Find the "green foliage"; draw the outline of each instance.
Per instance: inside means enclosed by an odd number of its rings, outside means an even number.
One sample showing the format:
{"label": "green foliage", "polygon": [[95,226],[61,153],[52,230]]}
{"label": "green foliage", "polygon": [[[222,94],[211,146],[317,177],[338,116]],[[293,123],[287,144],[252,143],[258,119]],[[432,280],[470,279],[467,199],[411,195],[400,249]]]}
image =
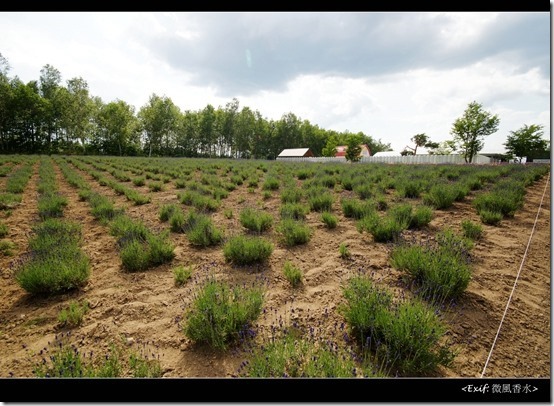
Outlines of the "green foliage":
{"label": "green foliage", "polygon": [[140,177],[133,178],[132,181],[133,184],[138,187],[143,186],[146,184],[146,180],[144,176],[140,176]]}
{"label": "green foliage", "polygon": [[233,287],[226,283],[213,280],[208,280],[197,295],[190,309],[186,314],[183,329],[185,335],[195,342],[205,343],[217,350],[225,350],[233,343],[237,341],[257,318],[261,312],[263,301],[263,290],[259,287]]}
{"label": "green foliage", "polygon": [[438,303],[459,297],[466,289],[471,279],[471,269],[468,263],[468,251],[473,247],[470,243],[448,230],[437,235],[438,246],[400,245],[391,252],[391,261],[394,267],[409,274],[420,287],[418,291],[421,296]]}
{"label": "green foliage", "polygon": [[301,221],[295,220],[290,218],[282,219],[277,228],[277,231],[280,235],[280,240],[284,245],[289,247],[297,245],[306,244],[311,238],[312,234],[312,230],[308,225]]}
{"label": "green foliage", "polygon": [[16,274],[16,281],[24,289],[32,294],[53,293],[58,293],[82,286],[88,280],[90,273],[90,267],[89,260],[80,248],[81,230],[79,225],[59,219],[52,218],[44,221],[34,228],[34,235],[29,242],[29,247],[33,255],[26,261],[22,263]]}
{"label": "green foliage", "polygon": [[325,212],[323,211],[331,212],[333,203],[334,202],[334,198],[332,194],[326,191],[327,192],[316,192],[308,197],[308,201],[310,208],[310,210],[320,212]]}
{"label": "green foliage", "polygon": [[14,242],[6,240],[0,240],[0,253],[3,255],[8,256],[12,256],[13,254],[13,250],[14,250],[16,246]]}
{"label": "green foliage", "polygon": [[462,225],[463,235],[467,238],[468,238],[472,240],[480,240],[483,234],[483,230],[482,226],[478,224],[466,219],[467,220],[462,220],[461,227]]}
{"label": "green foliage", "polygon": [[190,211],[187,216],[183,225],[183,229],[186,234],[189,241],[192,245],[204,247],[218,245],[223,239],[223,232],[215,226],[212,219],[206,214]]}
{"label": "green foliage", "polygon": [[279,180],[273,177],[268,177],[264,182],[262,186],[262,189],[267,191],[270,190],[275,190],[279,189]]}
{"label": "green foliage", "polygon": [[302,281],[303,274],[302,270],[293,265],[290,261],[286,261],[284,265],[283,272],[285,277],[290,283],[293,287],[296,287],[303,282]]}
{"label": "green foliage", "polygon": [[510,134],[504,144],[508,153],[519,161],[524,157],[531,158],[542,155],[548,152],[549,146],[549,141],[543,138],[543,126],[541,125],[531,124],[533,125],[526,125],[515,131],[510,131]]}
{"label": "green foliage", "polygon": [[159,192],[164,190],[163,182],[155,181],[154,182],[150,182],[148,186],[151,191],[154,192]]}
{"label": "green foliage", "polygon": [[325,225],[327,228],[332,229],[336,228],[336,227],[338,223],[338,219],[336,216],[329,212],[326,211],[321,214],[321,220]]}
{"label": "green foliage", "polygon": [[349,249],[347,244],[343,242],[339,246],[339,253],[341,258],[346,259],[350,258],[351,257],[351,253]]}
{"label": "green foliage", "polygon": [[457,185],[452,186],[447,184],[434,184],[430,189],[423,197],[423,201],[425,204],[440,210],[450,208],[456,200],[459,192],[459,186]]}
{"label": "green foliage", "polygon": [[301,189],[297,187],[291,187],[283,190],[282,191],[280,197],[281,195],[281,202],[284,203],[299,203],[302,199],[304,194],[302,190],[303,189]]}
{"label": "green foliage", "polygon": [[164,222],[169,220],[172,216],[176,212],[180,211],[180,207],[177,204],[171,203],[167,204],[165,204],[161,206],[159,213],[159,219]]}
{"label": "green foliage", "polygon": [[496,226],[499,225],[504,217],[502,213],[500,212],[483,209],[479,212],[479,213],[481,221],[485,224]]}
{"label": "green foliage", "polygon": [[241,210],[240,215],[240,221],[243,227],[247,228],[249,230],[257,232],[262,232],[268,230],[273,224],[273,218],[271,214],[248,207]]}
{"label": "green foliage", "polygon": [[303,204],[299,203],[286,203],[281,206],[280,211],[280,215],[282,219],[304,220],[310,209],[309,207]]}
{"label": "green foliage", "polygon": [[361,148],[360,141],[361,141],[359,137],[353,135],[353,136],[349,137],[348,141],[347,142],[347,148],[345,153],[345,157],[347,161],[354,162],[358,162],[361,158]]}
{"label": "green foliage", "polygon": [[254,349],[252,357],[247,363],[245,362],[239,372],[240,377],[260,378],[338,378],[377,377],[382,375],[375,372],[370,364],[362,363],[352,351],[328,340],[320,340],[313,338],[306,339],[297,335],[288,328],[283,333],[268,340],[260,347]]}
{"label": "green foliage", "polygon": [[81,324],[84,316],[89,310],[89,305],[87,301],[84,301],[81,303],[74,301],[69,304],[68,308],[62,309],[58,315],[58,319],[59,323],[63,326],[69,326],[73,327],[77,326]]}
{"label": "green foliage", "polygon": [[116,237],[120,248],[120,256],[124,269],[130,272],[137,272],[169,262],[175,257],[174,248],[173,244],[169,240],[169,230],[156,234],[149,230],[143,222],[134,220],[127,216],[122,215],[115,218],[110,225],[110,233]]}
{"label": "green foliage", "polygon": [[341,201],[341,205],[344,216],[348,218],[359,219],[372,214],[375,212],[375,207],[371,202],[367,201],[362,201],[357,199],[351,198],[343,198]]}
{"label": "green foliage", "polygon": [[186,205],[195,207],[198,211],[215,211],[219,208],[220,202],[217,200],[210,197],[194,191],[189,190],[184,192],[178,196],[181,203]]}
{"label": "green foliage", "polygon": [[451,133],[454,137],[453,140],[457,145],[458,148],[462,153],[467,163],[471,163],[476,154],[484,147],[484,137],[494,133],[497,131],[500,121],[497,115],[493,115],[489,112],[483,110],[482,104],[473,101],[469,103],[462,117],[456,119],[452,126]]}
{"label": "green foliage", "polygon": [[123,355],[123,349],[111,343],[106,354],[93,356],[92,351],[87,359],[87,353],[81,351],[75,344],[71,344],[66,336],[56,336],[54,341],[41,351],[41,360],[35,364],[33,374],[38,378],[116,378],[129,376],[154,378],[161,377],[161,367],[159,362],[156,358],[149,359],[147,355],[139,354],[131,349],[127,363]]}
{"label": "green foliage", "polygon": [[21,194],[9,193],[0,193],[0,210],[6,210],[11,209],[15,207],[20,204],[22,199],[22,195]]}
{"label": "green foliage", "polygon": [[188,266],[180,265],[172,269],[172,271],[174,276],[174,281],[176,286],[180,286],[182,285],[192,277],[192,275],[193,271],[192,266]]}
{"label": "green foliage", "polygon": [[8,227],[5,223],[1,222],[0,223],[0,238],[2,238],[8,235],[9,232]]}
{"label": "green foliage", "polygon": [[403,376],[422,376],[435,372],[440,365],[449,366],[454,358],[454,353],[441,341],[446,333],[446,327],[432,308],[417,300],[405,300],[398,304],[393,304],[393,296],[389,291],[375,286],[371,278],[364,276],[358,276],[350,279],[342,291],[347,302],[339,306],[339,311],[345,318],[359,342],[375,352],[378,360]]}
{"label": "green foliage", "polygon": [[67,198],[61,195],[57,194],[52,194],[48,193],[40,197],[38,203],[38,209],[39,215],[42,220],[53,217],[63,217],[63,212],[68,203]]}
{"label": "green foliage", "polygon": [[393,242],[398,240],[403,230],[407,228],[406,224],[390,216],[381,217],[375,213],[364,217],[357,222],[356,226],[358,231],[361,233],[365,231],[371,233],[375,242]]}
{"label": "green foliage", "polygon": [[269,258],[273,251],[273,245],[268,241],[260,237],[239,235],[229,239],[229,241],[224,246],[223,250],[226,261],[231,262],[237,265],[247,265],[263,263]]}

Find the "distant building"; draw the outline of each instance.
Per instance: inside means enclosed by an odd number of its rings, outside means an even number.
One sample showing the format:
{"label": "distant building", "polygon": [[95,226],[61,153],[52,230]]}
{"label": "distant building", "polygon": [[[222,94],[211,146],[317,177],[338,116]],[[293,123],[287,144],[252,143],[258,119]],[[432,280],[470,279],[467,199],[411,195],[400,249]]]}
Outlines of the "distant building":
{"label": "distant building", "polygon": [[[335,157],[340,158],[345,158],[346,154],[346,151],[348,147],[343,145],[344,146],[337,146],[336,149]],[[370,157],[371,155],[371,151],[367,145],[363,144],[359,146],[361,147],[360,157],[364,158],[365,157]]]}
{"label": "distant building", "polygon": [[314,155],[310,148],[295,148],[293,149],[284,149],[277,157],[277,159],[298,158],[309,157],[314,157]]}
{"label": "distant building", "polygon": [[376,153],[372,156],[377,157],[392,157],[401,156],[401,154],[397,152],[391,151],[381,151]]}

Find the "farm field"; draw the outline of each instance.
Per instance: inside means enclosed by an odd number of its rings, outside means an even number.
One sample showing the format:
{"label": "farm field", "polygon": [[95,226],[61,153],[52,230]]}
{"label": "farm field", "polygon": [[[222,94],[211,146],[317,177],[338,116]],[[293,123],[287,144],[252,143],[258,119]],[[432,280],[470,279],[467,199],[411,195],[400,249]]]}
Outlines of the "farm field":
{"label": "farm field", "polygon": [[[550,165],[413,165],[301,163],[196,159],[128,158],[87,156],[0,156],[0,227],[4,226],[0,256],[0,377],[35,377],[43,373],[54,374],[50,358],[61,345],[71,346],[85,361],[96,365],[118,349],[122,365],[119,376],[132,376],[137,371],[123,362],[130,357],[148,362],[150,376],[169,378],[262,376],[272,374],[324,376],[340,367],[282,365],[276,359],[274,372],[256,366],[255,358],[287,329],[297,343],[309,343],[314,348],[332,348],[325,356],[350,354],[355,376],[491,377],[550,377],[550,228]],[[393,351],[399,345],[389,324],[357,325],[353,307],[358,298],[352,280],[362,281],[387,293],[391,299],[383,314],[402,321],[401,303],[420,303],[428,310],[425,320],[442,325],[429,335],[435,347],[453,352],[449,363],[429,349],[430,364]],[[205,329],[212,319],[201,319],[193,329],[194,311],[209,284],[262,291],[243,310],[253,317],[217,341]],[[83,270],[75,279],[50,284],[23,276],[31,269],[46,268],[35,242],[52,218],[79,225],[78,240],[66,243],[75,251],[55,257],[70,261],[67,268]],[[409,268],[415,259],[446,255],[445,245],[457,253],[436,268],[452,266],[453,274],[429,275],[421,268]],[[250,258],[249,240],[266,243],[255,251],[262,256]],[[84,312],[78,321],[65,317],[81,305]],[[491,209],[499,200],[513,203],[512,207]],[[16,178],[22,178],[20,192],[12,186]],[[405,338],[417,336],[415,326]],[[224,289],[211,298],[226,297]],[[290,357],[302,365],[303,357]],[[344,294],[350,285],[350,300]],[[238,293],[231,302],[241,302]]]}

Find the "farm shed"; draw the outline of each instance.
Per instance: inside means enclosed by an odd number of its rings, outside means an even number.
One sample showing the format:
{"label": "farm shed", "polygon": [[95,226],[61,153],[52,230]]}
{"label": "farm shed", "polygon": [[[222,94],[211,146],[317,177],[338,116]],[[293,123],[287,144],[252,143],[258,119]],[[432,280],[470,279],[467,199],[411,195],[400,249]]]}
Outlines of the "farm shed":
{"label": "farm shed", "polygon": [[294,158],[314,157],[314,155],[310,148],[296,148],[294,149],[285,149],[277,156],[277,160],[281,159]]}
{"label": "farm shed", "polygon": [[376,153],[372,156],[377,157],[388,157],[395,156],[393,157],[400,156],[401,156],[401,154],[397,152],[393,151],[381,151]]}
{"label": "farm shed", "polygon": [[[346,154],[347,147],[348,146],[345,145],[341,146],[337,146],[336,149],[335,157],[340,158],[345,158]],[[366,157],[370,157],[371,155],[371,151],[367,145],[365,144],[361,144],[360,146],[361,148],[360,157],[364,158]]]}

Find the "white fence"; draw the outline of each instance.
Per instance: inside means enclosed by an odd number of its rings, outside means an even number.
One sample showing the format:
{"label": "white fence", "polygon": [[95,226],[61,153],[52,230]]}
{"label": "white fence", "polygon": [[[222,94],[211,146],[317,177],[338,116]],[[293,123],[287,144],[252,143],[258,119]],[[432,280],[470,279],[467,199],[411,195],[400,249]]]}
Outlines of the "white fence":
{"label": "white fence", "polygon": [[[358,162],[367,163],[412,164],[465,164],[464,156],[452,154],[450,155],[418,155],[398,156],[364,157]],[[295,157],[293,158],[276,158],[280,161],[307,162],[326,162],[345,163],[349,162],[345,158],[329,157]],[[479,164],[488,164],[501,162],[498,160],[482,155],[476,155],[473,159],[472,163]]]}

